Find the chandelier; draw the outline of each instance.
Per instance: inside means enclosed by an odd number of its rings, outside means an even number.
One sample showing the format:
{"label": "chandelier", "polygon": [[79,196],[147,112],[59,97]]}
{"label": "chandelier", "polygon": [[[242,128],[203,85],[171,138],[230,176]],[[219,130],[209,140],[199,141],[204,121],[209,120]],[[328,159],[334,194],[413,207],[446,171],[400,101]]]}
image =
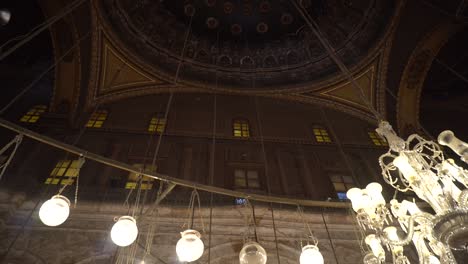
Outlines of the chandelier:
{"label": "chandelier", "polygon": [[[388,209],[382,194],[382,186],[377,183],[371,183],[364,189],[353,188],[347,192],[360,227],[371,232],[364,240],[372,252],[364,257],[364,264],[374,264],[385,263],[386,257],[384,247],[392,254],[393,264],[405,264],[410,263],[404,252],[403,247],[413,243],[418,254],[420,264],[456,263],[452,251],[468,251],[468,188],[468,171],[455,164],[454,160],[445,158],[442,150],[439,144],[450,148],[461,157],[462,162],[468,162],[468,144],[455,137],[454,133],[450,131],[443,131],[438,138],[438,143],[427,140],[416,134],[410,135],[406,141],[399,137],[388,122],[382,121],[376,130],[378,134],[386,139],[389,145],[389,151],[381,156],[379,160],[384,180],[398,191],[405,192],[412,191],[433,210],[422,211],[414,201],[403,200],[402,203],[393,198]],[[400,232],[395,226],[400,226]]]}

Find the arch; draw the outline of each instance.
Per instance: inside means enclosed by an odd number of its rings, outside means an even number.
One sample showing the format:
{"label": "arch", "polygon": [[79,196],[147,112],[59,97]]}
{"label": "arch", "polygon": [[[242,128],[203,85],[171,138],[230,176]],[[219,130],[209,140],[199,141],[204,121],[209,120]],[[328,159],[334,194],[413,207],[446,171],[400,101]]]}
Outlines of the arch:
{"label": "arch", "polygon": [[276,59],[273,55],[271,55],[267,57],[264,60],[264,67],[268,68],[273,67],[277,67],[278,65],[278,63]]}
{"label": "arch", "polygon": [[218,59],[218,64],[222,66],[227,66],[232,64],[232,60],[229,56],[225,55],[221,55]]}
{"label": "arch", "polygon": [[438,25],[421,40],[413,51],[403,72],[398,91],[397,110],[397,126],[400,134],[407,135],[415,132],[421,130],[419,123],[420,105],[420,101],[423,85],[429,70],[440,49],[445,45],[449,38],[463,28],[463,24],[457,24],[450,22],[446,22]]}
{"label": "arch", "polygon": [[202,62],[206,63],[210,63],[211,61],[209,54],[204,50],[199,50],[197,54],[196,55],[196,59]]}
{"label": "arch", "polygon": [[241,66],[247,68],[251,68],[255,66],[255,62],[250,56],[246,56],[241,59]]}
{"label": "arch", "polygon": [[[76,116],[80,102],[81,84],[83,76],[82,65],[84,58],[87,54],[78,43],[82,44],[90,41],[83,29],[79,28],[77,18],[90,17],[89,12],[89,4],[86,2],[87,8],[78,8],[70,15],[61,20],[50,27],[51,38],[54,51],[54,58],[57,63],[55,70],[55,79],[52,96],[50,104],[50,110],[54,112],[58,110],[62,111],[65,110],[69,113],[70,120]],[[44,14],[45,20],[64,10],[65,4],[51,1],[38,1]],[[62,108],[64,104],[68,105],[67,109]],[[63,55],[64,59],[60,59]]]}
{"label": "arch", "polygon": [[299,63],[299,59],[300,61],[298,54],[294,51],[289,51],[287,54],[287,64],[289,65],[293,65]]}

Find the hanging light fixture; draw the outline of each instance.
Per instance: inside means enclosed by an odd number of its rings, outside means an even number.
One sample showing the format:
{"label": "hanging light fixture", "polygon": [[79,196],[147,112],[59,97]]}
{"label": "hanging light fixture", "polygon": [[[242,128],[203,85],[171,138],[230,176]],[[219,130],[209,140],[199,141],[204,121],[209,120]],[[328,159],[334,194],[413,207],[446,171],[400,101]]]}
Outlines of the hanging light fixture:
{"label": "hanging light fixture", "polygon": [[138,235],[138,229],[136,224],[136,220],[130,216],[121,216],[118,220],[113,226],[111,230],[111,238],[114,243],[115,244],[121,247],[126,247],[133,243],[136,239]]}
{"label": "hanging light fixture", "polygon": [[[306,245],[302,247],[303,243],[302,238],[300,242],[302,248],[300,258],[299,260],[300,264],[324,264],[324,259],[318,248],[317,243],[318,245],[318,240],[314,234],[309,224],[304,216],[304,212],[302,206],[297,206],[297,212],[304,226],[305,236]],[[323,213],[322,216],[323,218]]]}
{"label": "hanging light fixture", "polygon": [[199,259],[203,255],[204,249],[204,242],[200,239],[201,235],[198,231],[189,229],[181,232],[181,237],[177,243],[176,247],[176,251],[179,261],[184,261],[191,262]]}
{"label": "hanging light fixture", "polygon": [[[377,188],[371,186],[365,190],[357,189],[348,192],[359,224],[363,228],[376,232],[367,237],[366,241],[372,249],[374,257],[369,254],[365,256],[365,263],[385,263],[385,252],[381,244],[385,244],[392,252],[393,258],[393,263],[409,263],[408,259],[403,255],[401,247],[413,242],[416,246],[421,263],[456,263],[451,250],[468,250],[466,242],[468,219],[468,171],[458,166],[451,160],[446,160],[440,146],[435,142],[427,140],[416,134],[410,135],[406,141],[398,136],[387,121],[383,121],[381,114],[376,110],[345,64],[339,59],[335,51],[325,38],[318,25],[297,0],[291,0],[297,9],[309,25],[312,31],[343,73],[345,73],[363,101],[379,122],[379,126],[376,130],[378,134],[386,139],[389,145],[389,151],[378,159],[384,180],[399,192],[413,191],[422,200],[428,203],[436,214],[431,214],[410,208],[406,208],[395,200],[391,201],[393,214],[402,228],[407,234],[407,238],[394,240],[389,238],[390,234],[383,232],[384,227],[392,220],[391,215],[385,205],[385,201]],[[468,144],[455,137],[452,131],[443,131],[438,138],[439,144],[449,147],[460,157],[463,162],[468,163]]]}
{"label": "hanging light fixture", "polygon": [[[363,190],[355,188],[348,191],[348,196],[356,213],[359,224],[365,229],[374,230],[375,234],[369,235],[366,240],[377,258],[383,262],[386,258],[376,254],[381,243],[385,244],[392,254],[395,263],[409,263],[408,259],[403,255],[403,247],[413,242],[417,250],[420,259],[426,263],[456,263],[451,250],[467,250],[466,240],[460,239],[467,235],[466,227],[468,223],[468,171],[456,165],[452,159],[445,159],[443,151],[437,143],[427,140],[416,134],[410,135],[406,141],[397,136],[388,122],[382,121],[376,131],[389,142],[389,151],[379,158],[379,162],[384,180],[397,190],[403,192],[412,191],[432,208],[435,213],[431,214],[420,210],[414,202],[391,200],[391,212],[407,235],[405,239],[398,238],[396,227],[386,227],[392,219],[390,213],[384,209],[385,201],[380,193],[381,189],[376,183],[371,183]],[[468,152],[468,144],[455,137],[451,131],[444,131],[439,136],[439,143],[444,144],[453,149],[463,161]],[[376,205],[373,200],[380,200]]]}
{"label": "hanging light fixture", "polygon": [[267,261],[267,254],[265,250],[259,243],[252,241],[245,243],[243,247],[240,252],[239,257],[240,264],[265,264]]}
{"label": "hanging light fixture", "polygon": [[[43,224],[50,226],[56,226],[60,225],[66,221],[69,216],[70,210],[70,200],[61,194],[69,184],[67,183],[61,187],[57,195],[52,196],[52,197],[41,205],[39,212],[39,217]],[[71,182],[72,177],[76,177],[78,182],[80,170],[85,162],[85,160],[81,155],[77,162],[76,170],[73,175],[69,177],[68,182]],[[78,183],[76,184],[75,199],[75,207],[77,202],[78,187]]]}
{"label": "hanging light fixture", "polygon": [[[244,234],[244,243],[242,248],[239,254],[239,264],[265,264],[267,261],[267,254],[265,250],[258,242],[258,236],[256,228],[256,223],[255,210],[253,206],[247,197],[245,200],[244,206],[247,211],[249,215],[246,219],[246,230]],[[252,238],[251,230],[252,226],[254,232]]]}
{"label": "hanging light fixture", "polygon": [[[196,189],[194,189],[191,194],[190,200],[188,208],[188,216],[187,223],[183,224],[188,226],[188,229],[182,232],[181,233],[181,237],[176,245],[176,251],[179,261],[183,261],[190,262],[198,260],[203,255],[204,249],[204,244],[201,238],[201,233],[193,229],[193,225],[195,209],[195,202],[197,201],[198,205],[198,209],[201,217],[201,207],[199,195]],[[204,230],[202,217],[200,221],[202,224],[202,229]]]}
{"label": "hanging light fixture", "polygon": [[313,245],[307,245],[302,248],[302,252],[300,256],[300,264],[324,264],[324,259],[317,246]]}
{"label": "hanging light fixture", "polygon": [[39,211],[39,217],[43,224],[50,226],[56,226],[60,225],[66,221],[69,215],[70,209],[70,202],[65,196],[59,195],[55,195],[50,199],[43,203]]}

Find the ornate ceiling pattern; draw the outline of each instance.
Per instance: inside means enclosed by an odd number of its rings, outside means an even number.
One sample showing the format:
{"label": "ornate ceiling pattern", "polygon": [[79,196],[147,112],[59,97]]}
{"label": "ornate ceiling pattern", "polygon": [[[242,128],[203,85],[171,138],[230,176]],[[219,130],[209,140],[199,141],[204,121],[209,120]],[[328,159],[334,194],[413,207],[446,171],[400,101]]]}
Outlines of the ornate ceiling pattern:
{"label": "ornate ceiling pattern", "polygon": [[422,39],[412,53],[404,70],[400,81],[397,104],[397,123],[400,133],[405,135],[413,133],[417,131],[420,132],[421,128],[419,121],[420,107],[420,102],[423,86],[430,68],[433,62],[440,50],[454,34],[463,29],[463,24],[449,22],[445,22],[438,25]]}
{"label": "ornate ceiling pattern", "polygon": [[[279,10],[281,1],[262,7],[267,1],[252,1],[252,21],[239,24],[243,29],[256,28],[249,36],[252,40],[250,47],[235,45],[241,40],[225,20],[226,11],[224,6],[218,6],[229,1],[184,2],[182,6],[163,3],[151,4],[145,0],[135,3],[125,0],[104,0],[102,6],[96,4],[91,8],[93,26],[91,70],[88,95],[86,104],[88,108],[98,104],[149,94],[173,92],[210,92],[242,94],[264,96],[315,104],[321,104],[369,120],[373,119],[360,96],[345,77],[340,74],[318,42],[299,21],[299,17],[292,8]],[[383,54],[383,44],[391,35],[403,2],[399,0],[395,7],[384,1],[363,0],[354,2],[360,4],[350,7],[340,2],[335,5],[321,3],[310,7],[307,11],[323,25],[322,30],[337,49],[339,56],[343,58],[361,85],[364,94],[378,110],[383,110],[383,92],[379,91],[383,85],[382,73],[385,69],[386,58]],[[183,59],[180,55],[190,19],[189,12],[194,12],[192,32]],[[240,17],[244,19],[250,13],[233,4],[232,20]],[[215,26],[219,29],[216,38],[223,38],[221,49],[217,49],[217,40],[213,40],[212,33],[202,33]],[[135,35],[136,31],[130,27],[134,23],[139,23],[139,30],[150,30],[148,35]],[[270,33],[257,31],[258,23],[265,23],[269,29],[279,31]],[[340,23],[352,26],[346,34],[337,34]],[[252,60],[252,66],[245,68],[240,60],[248,55]],[[182,58],[180,77],[175,85],[174,80],[175,71]],[[340,15],[342,21],[332,21],[334,12],[344,12],[354,10]],[[294,64],[286,58],[295,51],[297,57]],[[218,61],[227,56],[232,63],[226,66]],[[206,52],[208,60],[203,62],[198,55],[201,51]],[[271,55],[276,63],[274,68],[266,62]],[[209,21],[220,12],[224,12],[218,15],[216,25],[211,25]],[[282,21],[289,14],[298,21]],[[204,16],[195,22],[198,8]],[[315,49],[316,55],[311,56],[310,48]],[[187,2],[193,10],[187,11]],[[332,38],[336,35],[347,38]]]}
{"label": "ornate ceiling pattern", "polygon": [[[163,75],[173,76],[182,56],[184,63],[180,77],[182,81],[198,86],[215,86],[217,75],[218,85],[226,89],[248,91],[276,91],[306,84],[316,84],[337,73],[337,68],[300,16],[290,1],[212,1],[157,1],[105,0],[101,7],[109,13],[107,21],[118,38],[135,55],[153,67],[153,71]],[[365,58],[385,32],[394,12],[394,1],[376,0],[343,1],[304,1],[308,13],[316,19],[323,33],[342,59],[349,65],[353,65]],[[184,54],[183,53],[186,31],[192,29]]]}

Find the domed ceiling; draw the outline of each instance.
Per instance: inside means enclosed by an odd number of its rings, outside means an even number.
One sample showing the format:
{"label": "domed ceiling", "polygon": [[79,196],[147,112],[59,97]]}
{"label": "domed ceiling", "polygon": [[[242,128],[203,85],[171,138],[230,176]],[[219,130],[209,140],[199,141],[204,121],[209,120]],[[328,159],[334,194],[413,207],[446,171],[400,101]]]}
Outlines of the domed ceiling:
{"label": "domed ceiling", "polygon": [[[306,84],[310,85],[337,74],[337,69],[315,36],[311,32],[290,0],[285,1],[279,0],[167,0],[161,1],[139,0],[103,0],[103,8],[108,15],[107,19],[120,40],[142,61],[151,66],[153,71],[166,76],[173,76],[180,60],[188,27],[192,29],[183,57],[184,63],[180,73],[181,80],[213,87],[218,79],[218,85],[231,89],[252,90],[278,90]],[[320,29],[347,65],[353,66],[367,56],[386,30],[395,8],[394,1],[382,0],[301,0],[307,12],[317,21]]]}

